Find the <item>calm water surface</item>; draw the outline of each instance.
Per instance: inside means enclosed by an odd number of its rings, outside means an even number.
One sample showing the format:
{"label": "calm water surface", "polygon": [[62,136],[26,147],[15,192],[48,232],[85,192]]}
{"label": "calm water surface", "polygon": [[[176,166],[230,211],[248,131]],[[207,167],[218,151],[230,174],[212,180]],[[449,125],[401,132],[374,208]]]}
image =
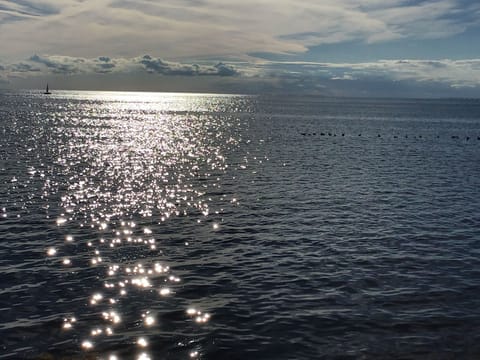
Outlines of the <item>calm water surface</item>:
{"label": "calm water surface", "polygon": [[316,359],[445,359],[480,358],[480,100],[399,100],[124,93],[58,92],[48,97],[26,92],[0,94],[0,359]]}

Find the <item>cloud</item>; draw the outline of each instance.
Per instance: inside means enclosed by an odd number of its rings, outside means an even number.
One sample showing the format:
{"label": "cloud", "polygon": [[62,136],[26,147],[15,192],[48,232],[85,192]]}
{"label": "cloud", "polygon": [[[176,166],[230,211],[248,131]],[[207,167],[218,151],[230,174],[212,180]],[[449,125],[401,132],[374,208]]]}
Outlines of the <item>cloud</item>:
{"label": "cloud", "polygon": [[106,0],[88,1],[68,0],[10,1],[0,0],[0,15],[16,21],[0,21],[0,41],[3,55],[12,58],[22,58],[35,51],[39,53],[52,53],[91,58],[106,53],[115,57],[122,56],[131,57],[154,50],[168,55],[170,59],[236,57],[245,59],[247,54],[258,52],[286,54],[306,52],[312,46],[350,41],[373,43],[402,38],[422,39],[447,37],[460,33],[473,26],[478,26],[478,5],[470,4],[464,0],[393,0],[389,1],[371,0],[276,0],[229,2],[222,0],[203,0],[199,1],[179,0],[152,1],[148,0]]}
{"label": "cloud", "polygon": [[478,87],[480,84],[480,59],[466,60],[386,60],[370,63],[345,65],[355,74],[366,76],[373,74],[380,76],[391,78],[393,80],[406,80],[418,82],[432,82],[443,83],[453,87]]}
{"label": "cloud", "polygon": [[[269,77],[273,76],[292,79],[314,78],[318,81],[344,81],[360,83],[375,80],[391,82],[406,81],[419,84],[441,84],[454,88],[476,88],[480,90],[480,59],[460,60],[445,59],[441,60],[414,60],[404,59],[402,60],[381,60],[372,62],[354,63],[287,62],[264,62],[255,66],[255,70],[250,70],[251,76],[264,77]],[[242,72],[247,73],[248,71],[239,67]]]}
{"label": "cloud", "polygon": [[12,1],[0,0],[0,13],[9,14],[13,16],[24,17],[35,17],[46,16],[60,13],[59,7],[55,6],[53,2],[43,1],[38,1],[16,0]]}
{"label": "cloud", "polygon": [[380,18],[403,37],[413,37],[419,39],[448,37],[465,31],[469,22],[473,20],[467,12],[463,11],[461,2],[454,0],[445,0],[441,1],[424,1],[414,5],[409,5],[393,8],[376,10],[372,12],[373,16]]}
{"label": "cloud", "polygon": [[52,56],[43,55],[41,56],[36,54],[23,61],[5,66],[4,71],[16,76],[29,76],[54,74],[69,75],[105,74],[109,73],[116,74],[138,73],[143,72],[168,76],[218,76],[223,77],[240,75],[233,66],[220,62],[213,65],[199,64],[191,64],[167,61],[147,55],[141,57],[127,58],[113,58],[105,56],[101,56],[96,58],[87,58],[52,55]]}
{"label": "cloud", "polygon": [[222,76],[234,76],[239,74],[233,67],[220,62],[213,66],[209,66],[194,64],[184,64],[165,61],[159,58],[154,59],[149,55],[145,55],[139,62],[144,66],[147,71],[164,75],[172,75],[195,76],[195,75],[202,76],[216,76],[214,75]]}
{"label": "cloud", "polygon": [[223,76],[234,76],[239,74],[237,70],[233,67],[229,65],[227,65],[221,62],[220,62],[213,66],[216,70],[218,75]]}
{"label": "cloud", "polygon": [[[46,57],[42,57],[37,55],[33,55],[29,60],[32,62],[42,64],[49,68],[53,73],[70,74],[79,72],[79,68],[75,61],[72,62],[68,61],[72,58],[62,57],[51,57],[53,58]],[[77,61],[78,63],[78,58]]]}
{"label": "cloud", "polygon": [[[91,58],[50,55],[33,55],[25,60],[0,65],[0,78],[15,81],[49,77],[54,77],[59,87],[61,82],[68,78],[73,79],[87,88],[87,82],[97,87],[107,78],[113,89],[127,89],[135,84],[135,89],[141,89],[146,87],[150,90],[160,89],[164,91],[202,91],[208,89],[215,91],[252,92],[275,91],[288,92],[319,93],[333,95],[411,96],[415,93],[419,96],[460,96],[460,94],[471,96],[480,96],[480,59],[458,60],[447,59],[429,60],[401,59],[354,63],[247,61],[206,63],[173,62],[149,55],[138,56],[129,58],[104,56]],[[161,88],[156,87],[158,76],[165,77]],[[107,89],[107,83],[103,83],[101,89]]]}
{"label": "cloud", "polygon": [[[40,68],[39,68],[32,64],[28,63],[21,62],[16,64],[12,64],[10,68],[10,71],[16,73],[32,73],[41,72]],[[6,70],[5,67],[4,70]]]}
{"label": "cloud", "polygon": [[29,19],[40,18],[40,17],[53,15],[59,13],[59,8],[48,2],[36,1],[37,2],[22,0],[8,1],[4,0],[0,0],[0,24],[5,24]]}

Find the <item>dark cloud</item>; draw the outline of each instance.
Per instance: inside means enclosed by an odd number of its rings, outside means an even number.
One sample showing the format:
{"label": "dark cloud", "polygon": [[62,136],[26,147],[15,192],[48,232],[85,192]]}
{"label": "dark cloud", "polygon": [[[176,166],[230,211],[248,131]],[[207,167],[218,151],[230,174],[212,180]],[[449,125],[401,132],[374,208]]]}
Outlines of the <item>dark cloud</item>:
{"label": "dark cloud", "polygon": [[102,63],[97,65],[99,66],[99,67],[103,69],[111,69],[115,67],[115,64],[111,63]]}
{"label": "dark cloud", "polygon": [[94,60],[95,63],[94,68],[95,73],[104,74],[111,73],[116,68],[116,64],[114,63],[110,57],[105,56],[101,56]]}
{"label": "dark cloud", "polygon": [[160,58],[153,58],[149,55],[144,55],[138,62],[143,65],[148,72],[161,74],[164,75],[197,76],[233,76],[238,75],[238,71],[233,67],[220,62],[213,66],[194,64],[185,64],[165,61]]}
{"label": "dark cloud", "polygon": [[39,72],[42,70],[37,67],[31,64],[22,62],[21,63],[13,64],[11,67],[11,71],[15,72],[24,73],[35,72]]}
{"label": "dark cloud", "polygon": [[[49,68],[53,73],[66,74],[73,74],[79,72],[79,69],[73,64],[66,61],[62,61],[62,58],[57,59],[57,58],[54,59],[46,57],[42,57],[37,55],[33,55],[29,60],[33,62],[42,64]],[[72,62],[83,62],[76,59]]]}
{"label": "dark cloud", "polygon": [[165,75],[193,75],[195,71],[192,66],[181,66],[170,64],[159,58],[157,59],[152,58],[150,55],[146,55],[138,62],[143,65],[148,72],[157,73]]}
{"label": "dark cloud", "polygon": [[218,75],[223,76],[235,76],[239,74],[237,70],[231,66],[225,64],[221,62],[214,66],[217,70],[218,71]]}
{"label": "dark cloud", "polygon": [[214,65],[196,64],[188,64],[166,61],[160,58],[155,58],[149,55],[133,58],[112,58],[105,56],[101,56],[93,59],[77,57],[40,55],[36,54],[25,61],[9,65],[6,69],[13,73],[43,72],[45,74],[74,75],[89,74],[101,74],[114,73],[118,74],[139,73],[144,72],[169,76],[199,76],[230,77],[239,75],[239,71],[232,66],[221,62]]}
{"label": "dark cloud", "polygon": [[100,63],[96,65],[95,72],[99,73],[103,73],[103,74],[107,73],[111,73],[116,66],[115,64],[111,63]]}

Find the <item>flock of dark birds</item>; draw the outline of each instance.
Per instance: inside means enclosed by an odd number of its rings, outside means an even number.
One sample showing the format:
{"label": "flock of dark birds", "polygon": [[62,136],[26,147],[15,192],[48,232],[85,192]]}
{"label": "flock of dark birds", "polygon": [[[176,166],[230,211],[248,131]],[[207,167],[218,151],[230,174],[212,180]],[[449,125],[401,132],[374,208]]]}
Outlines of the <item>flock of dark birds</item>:
{"label": "flock of dark birds", "polygon": [[[337,137],[336,133],[327,132],[329,133],[319,132],[321,133],[318,133],[319,136],[324,136]],[[467,141],[468,141],[472,138],[468,136],[462,137],[461,137],[457,135],[453,135],[452,134],[451,139],[458,139],[463,138]],[[317,136],[316,132],[301,132],[300,134],[304,136]],[[417,135],[412,137],[415,138],[421,139],[424,137],[421,135]],[[342,133],[338,135],[340,137],[345,137],[345,133]],[[401,136],[395,135],[392,137],[396,139],[400,137]],[[378,139],[379,138],[383,137],[382,136],[381,134],[377,134]],[[409,138],[408,134],[403,136],[405,138]],[[360,137],[363,135],[360,133],[356,136]],[[477,140],[479,140],[480,142],[480,136],[477,136]],[[436,137],[438,140],[440,137],[438,134]]]}

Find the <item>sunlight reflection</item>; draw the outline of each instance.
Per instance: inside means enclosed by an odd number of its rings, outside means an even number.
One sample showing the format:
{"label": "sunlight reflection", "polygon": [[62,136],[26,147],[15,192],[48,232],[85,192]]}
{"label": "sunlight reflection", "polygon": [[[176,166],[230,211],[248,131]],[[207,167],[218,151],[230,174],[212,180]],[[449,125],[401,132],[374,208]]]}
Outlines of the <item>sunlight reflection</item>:
{"label": "sunlight reflection", "polygon": [[172,291],[168,288],[163,288],[161,289],[160,289],[159,293],[161,294],[159,295],[165,296],[169,295],[171,292]]}
{"label": "sunlight reflection", "polygon": [[148,346],[148,341],[144,338],[142,337],[137,340],[137,344],[141,347],[145,347]]}
{"label": "sunlight reflection", "polygon": [[[126,338],[133,347],[148,347],[148,337],[139,337],[132,327],[141,326],[146,335],[155,334],[155,324],[161,320],[159,306],[171,306],[181,284],[178,261],[170,268],[167,257],[177,250],[170,244],[177,239],[182,251],[188,251],[195,246],[194,236],[183,237],[181,224],[178,233],[169,238],[168,226],[175,221],[189,221],[197,227],[216,231],[220,229],[224,207],[217,204],[237,203],[237,198],[222,192],[221,181],[229,166],[228,151],[240,145],[241,140],[237,127],[241,120],[233,116],[227,119],[213,114],[221,113],[231,97],[203,96],[188,94],[115,93],[88,93],[83,95],[89,102],[82,116],[65,115],[62,137],[66,140],[58,148],[56,164],[66,181],[61,197],[61,209],[53,218],[60,231],[65,231],[63,249],[52,247],[46,250],[48,256],[62,255],[62,265],[85,265],[81,271],[88,273],[88,292],[82,300],[90,305],[84,315],[95,316],[94,320],[86,316],[85,324],[75,324],[74,318],[66,319],[62,324],[63,329],[81,331],[87,339],[80,344],[83,350],[95,348],[90,339],[94,339],[96,351],[100,351],[104,340],[113,341],[117,336]],[[209,314],[190,307],[187,311],[188,324],[195,326],[209,322],[211,318]],[[143,352],[137,359],[149,359],[151,355]],[[189,354],[193,358],[200,356],[197,350]],[[245,157],[241,166],[247,169],[248,161]],[[62,268],[69,271],[74,268]]]}
{"label": "sunlight reflection", "polygon": [[90,301],[90,304],[95,305],[103,299],[103,295],[99,293],[97,293],[93,295]]}
{"label": "sunlight reflection", "polygon": [[81,345],[83,349],[88,350],[92,349],[93,347],[93,343],[91,341],[87,340],[83,341]]}
{"label": "sunlight reflection", "polygon": [[155,322],[155,320],[153,316],[146,316],[144,320],[144,322],[147,327],[152,326]]}
{"label": "sunlight reflection", "polygon": [[76,322],[76,318],[75,317],[71,317],[69,318],[64,318],[63,329],[68,330],[72,328],[74,323]]}
{"label": "sunlight reflection", "polygon": [[109,311],[111,312],[103,312],[102,315],[104,319],[111,322],[115,324],[117,324],[121,322],[121,319],[119,315],[114,311]]}
{"label": "sunlight reflection", "polygon": [[202,311],[197,310],[194,308],[188,308],[186,312],[188,316],[189,316],[194,319],[196,323],[205,323],[209,321],[211,316],[209,313],[202,313]]}
{"label": "sunlight reflection", "polygon": [[145,353],[141,353],[138,358],[138,360],[151,360],[151,358],[149,354]]}

